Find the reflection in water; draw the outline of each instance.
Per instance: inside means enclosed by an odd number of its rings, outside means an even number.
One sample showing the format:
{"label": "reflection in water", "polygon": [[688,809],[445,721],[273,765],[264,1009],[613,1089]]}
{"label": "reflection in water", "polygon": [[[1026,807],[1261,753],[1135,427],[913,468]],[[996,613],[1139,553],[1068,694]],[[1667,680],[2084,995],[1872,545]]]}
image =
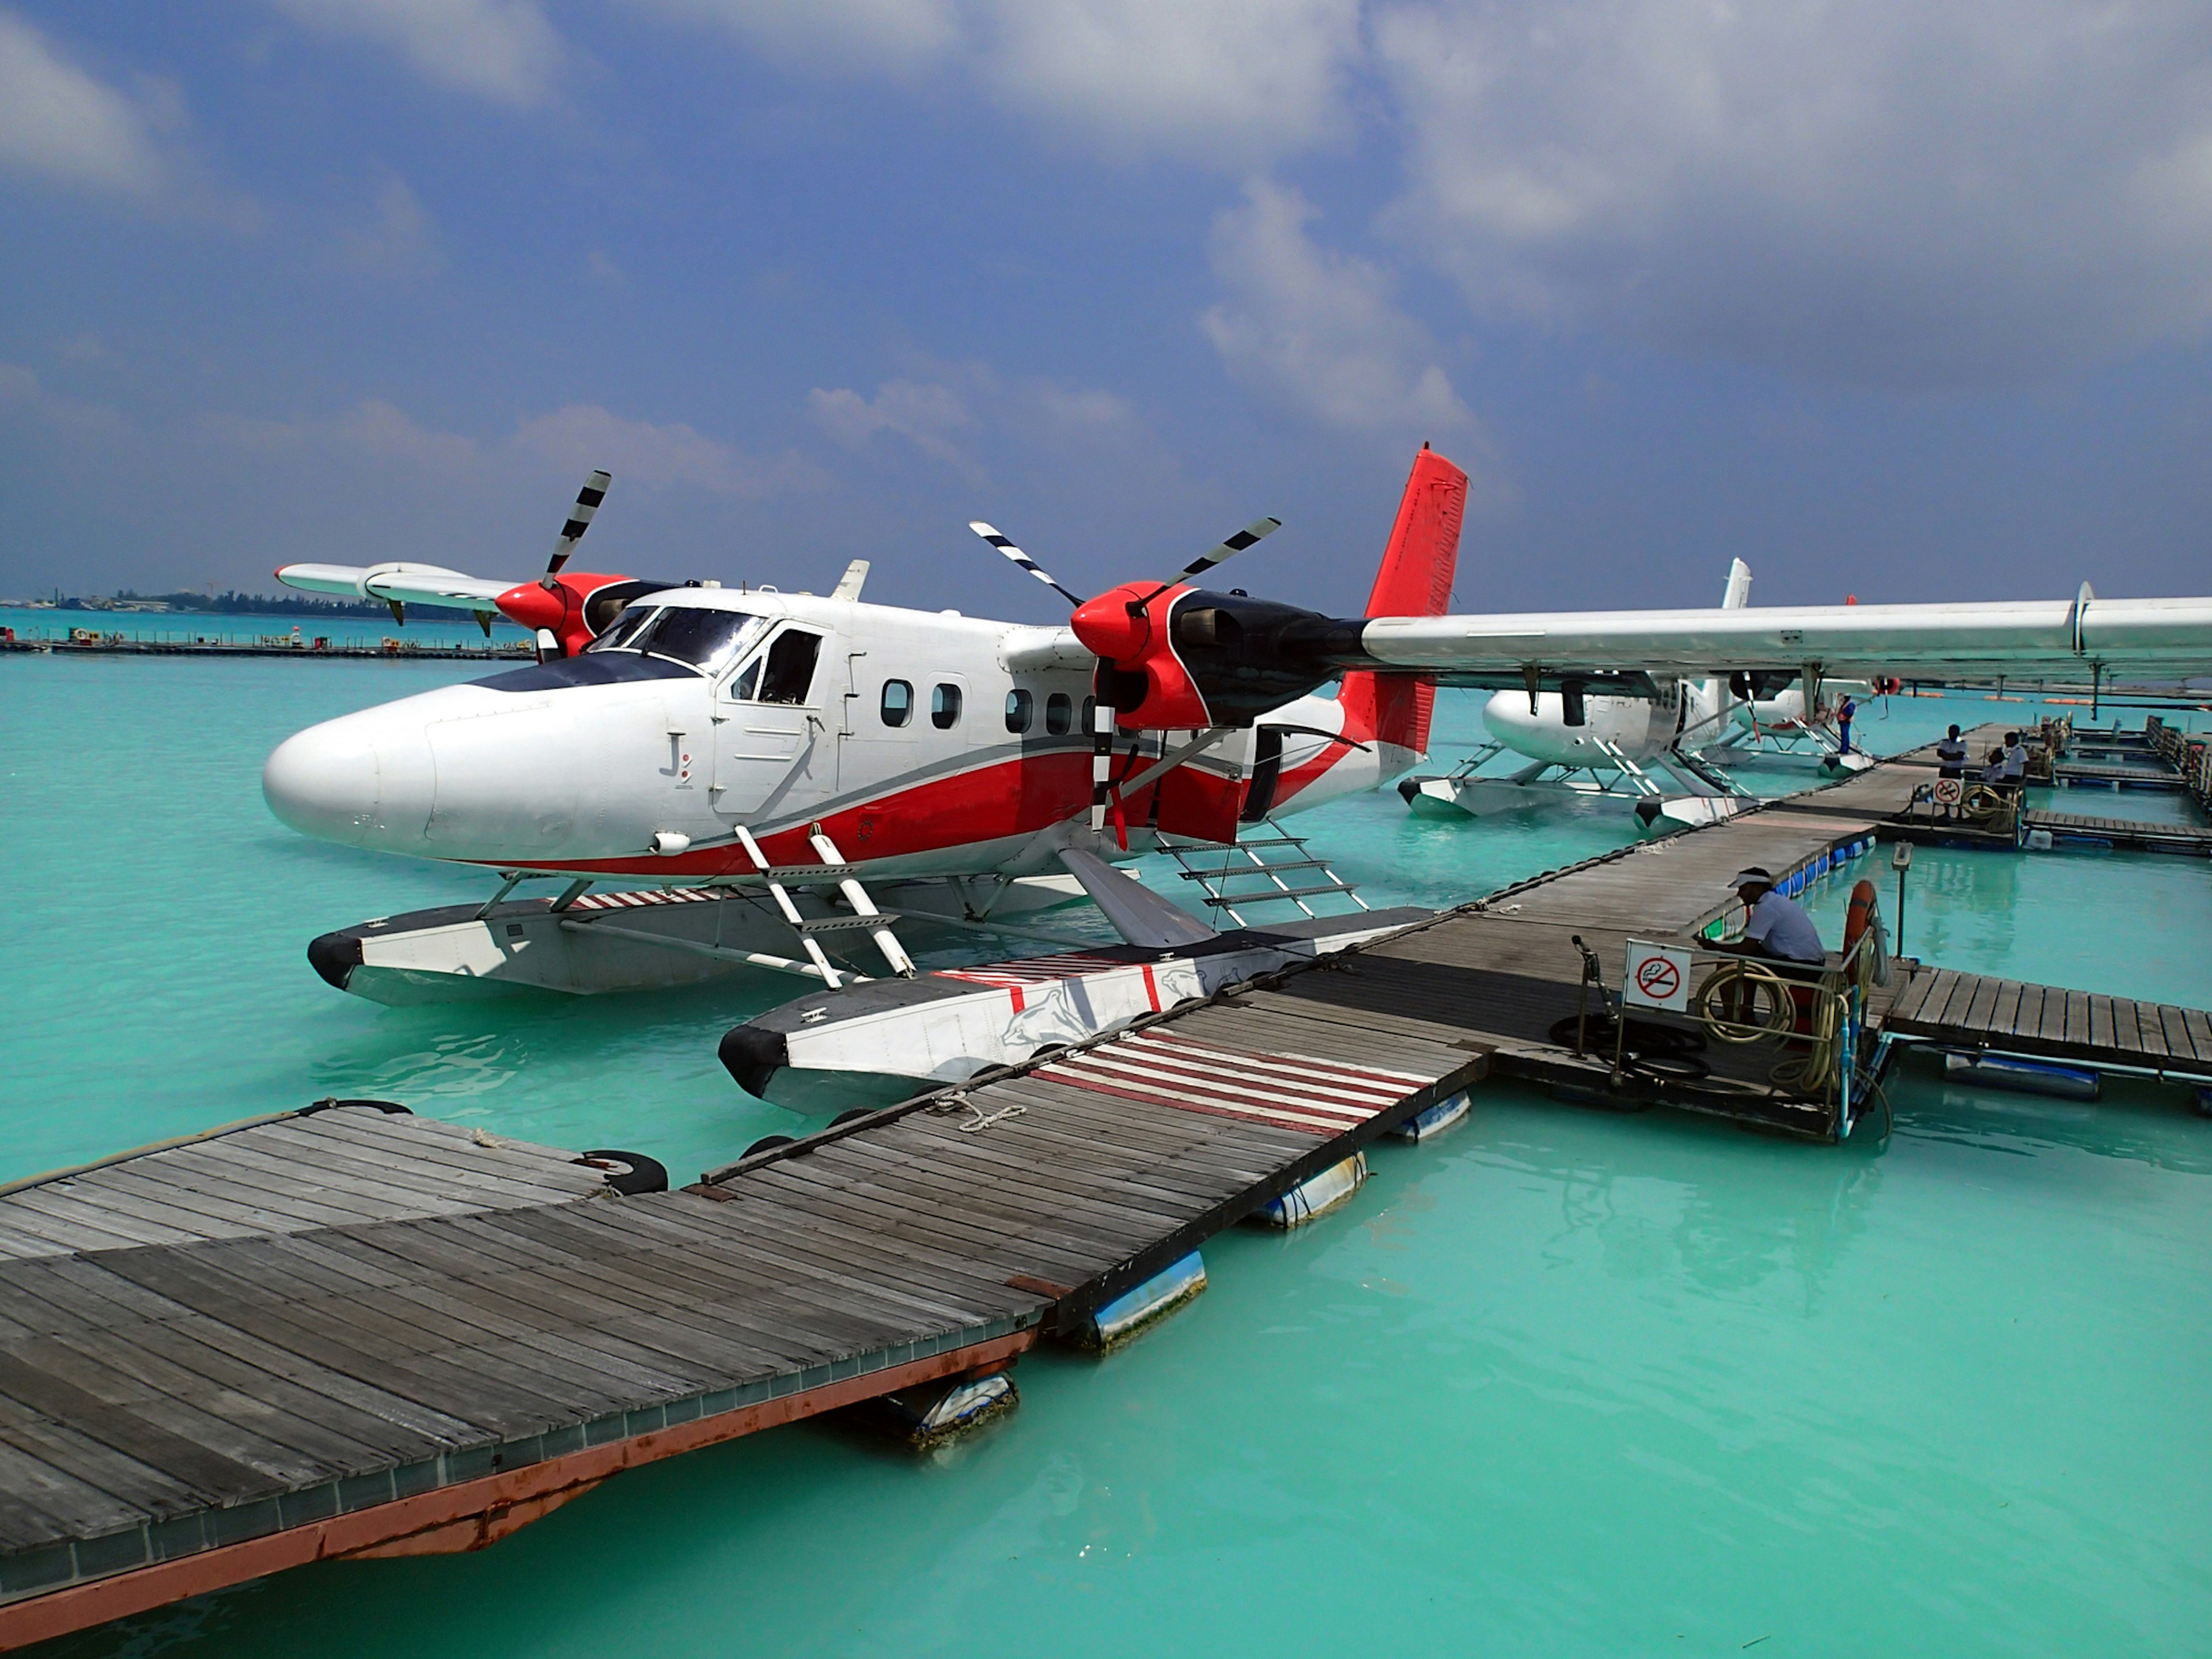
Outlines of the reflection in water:
{"label": "reflection in water", "polygon": [[[1797,1279],[1808,1312],[1816,1304],[1820,1285],[1844,1259],[1881,1188],[1881,1144],[1870,1134],[1832,1149],[1753,1139],[1743,1131],[1662,1113],[1633,1163],[1586,1166],[1559,1160],[1548,1145],[1522,1140],[1499,1144],[1484,1158],[1557,1183],[1561,1235],[1590,1232],[1600,1241],[1607,1273],[1630,1280],[1678,1274],[1715,1296],[1747,1291],[1780,1273]],[[1747,1154],[1759,1164],[1757,1179],[1746,1179]],[[1634,1195],[1623,1202],[1619,1190],[1625,1182]]]}
{"label": "reflection in water", "polygon": [[2192,1090],[2185,1085],[2107,1076],[2100,1101],[2090,1103],[1996,1091],[1962,1088],[1942,1077],[1940,1058],[1931,1051],[1907,1049],[1893,1062],[1885,1088],[1897,1116],[1897,1134],[2027,1157],[2058,1149],[2192,1175],[2212,1173],[2212,1136],[2192,1109]]}

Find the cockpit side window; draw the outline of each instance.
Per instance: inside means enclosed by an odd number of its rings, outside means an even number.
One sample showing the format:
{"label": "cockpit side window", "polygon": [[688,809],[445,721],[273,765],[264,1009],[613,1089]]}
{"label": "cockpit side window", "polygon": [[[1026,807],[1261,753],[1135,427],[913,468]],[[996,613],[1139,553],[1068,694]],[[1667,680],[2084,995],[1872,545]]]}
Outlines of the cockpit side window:
{"label": "cockpit side window", "polygon": [[649,623],[661,607],[649,604],[632,605],[627,608],[610,628],[584,647],[587,653],[627,648],[635,636]]}
{"label": "cockpit side window", "polygon": [[784,632],[772,643],[767,654],[759,700],[766,703],[799,705],[807,702],[820,647],[821,635],[793,628]]}

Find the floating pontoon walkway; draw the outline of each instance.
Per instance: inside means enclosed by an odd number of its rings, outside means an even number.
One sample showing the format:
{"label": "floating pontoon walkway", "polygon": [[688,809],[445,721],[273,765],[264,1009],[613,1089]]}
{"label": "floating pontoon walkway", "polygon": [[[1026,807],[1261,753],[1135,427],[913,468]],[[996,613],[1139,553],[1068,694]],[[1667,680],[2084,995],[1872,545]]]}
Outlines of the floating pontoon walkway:
{"label": "floating pontoon walkway", "polygon": [[2212,1081],[2212,1018],[2201,1011],[1934,969],[1922,969],[1898,994],[1883,1019],[1884,1030],[1954,1048],[2062,1060],[2097,1067],[2141,1071],[2188,1081]]}
{"label": "floating pontoon walkway", "polygon": [[489,1544],[625,1468],[936,1380],[990,1374],[1048,1331],[1079,1335],[1095,1309],[1188,1254],[1196,1244],[1483,1075],[1483,1060],[1447,1032],[1310,1018],[1281,1030],[1209,1011],[1006,1082],[890,1111],[740,1164],[690,1190],[624,1196],[570,1155],[356,1105],[267,1120],[19,1186],[0,1196],[0,1646],[13,1647],[313,1560],[458,1551]]}
{"label": "floating pontoon walkway", "polygon": [[2022,820],[2029,831],[2045,830],[2057,844],[2181,854],[2202,857],[2212,854],[2212,828],[2031,810]]}

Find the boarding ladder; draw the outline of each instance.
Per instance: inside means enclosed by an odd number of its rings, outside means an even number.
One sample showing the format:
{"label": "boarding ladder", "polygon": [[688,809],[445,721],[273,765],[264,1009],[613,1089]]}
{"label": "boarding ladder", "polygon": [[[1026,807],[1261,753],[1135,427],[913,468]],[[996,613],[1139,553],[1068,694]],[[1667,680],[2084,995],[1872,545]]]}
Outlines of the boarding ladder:
{"label": "boarding ladder", "polygon": [[1286,833],[1273,818],[1263,818],[1234,843],[1182,842],[1163,836],[1163,848],[1181,865],[1182,879],[1198,883],[1206,904],[1242,928],[1252,925],[1243,912],[1265,905],[1291,905],[1310,920],[1320,915],[1307,901],[1341,896],[1362,912],[1371,908],[1357,894],[1355,884],[1339,878],[1326,860],[1309,855],[1306,840]]}
{"label": "boarding ladder", "polygon": [[1750,793],[1724,769],[1687,748],[1677,746],[1668,750],[1669,767],[1679,767],[1723,795],[1740,798],[1748,796]]}
{"label": "boarding ladder", "polygon": [[[747,827],[737,826],[734,834],[769,890],[785,922],[795,932],[817,974],[830,988],[836,988],[847,979],[863,981],[868,976],[833,966],[818,941],[817,934],[866,931],[894,972],[903,977],[915,977],[918,970],[890,928],[896,915],[878,909],[851,866],[818,823],[810,829],[809,842],[821,863],[817,866],[773,866]],[[835,880],[852,914],[816,918],[802,917],[785,883],[816,884]]]}
{"label": "boarding ladder", "polygon": [[1622,750],[1619,744],[1608,739],[1594,736],[1586,739],[1609,760],[1626,781],[1634,793],[1641,796],[1658,797],[1663,793],[1660,785]]}

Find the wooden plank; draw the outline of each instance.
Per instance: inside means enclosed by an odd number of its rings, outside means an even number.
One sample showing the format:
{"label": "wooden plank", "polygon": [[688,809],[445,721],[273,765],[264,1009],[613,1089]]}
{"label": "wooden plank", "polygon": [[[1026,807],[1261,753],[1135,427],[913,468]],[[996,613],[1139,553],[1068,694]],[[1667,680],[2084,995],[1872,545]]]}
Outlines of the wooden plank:
{"label": "wooden plank", "polygon": [[2069,989],[2065,994],[2064,1041],[2070,1046],[2086,1049],[2089,1042],[2090,1025],[2087,993]]}
{"label": "wooden plank", "polygon": [[1999,993],[1992,1008],[1990,1023],[1993,1028],[2000,1031],[2009,1032],[2018,1029],[2019,1010],[2025,987],[2019,981],[2000,981]]}
{"label": "wooden plank", "polygon": [[1997,980],[1976,976],[1965,1018],[1958,1023],[1974,1030],[1987,1030],[2002,983]]}
{"label": "wooden plank", "polygon": [[2193,1058],[2199,1061],[2212,1065],[2212,1017],[2205,1011],[2185,1009],[2182,1011],[2185,1034],[2189,1036]]}
{"label": "wooden plank", "polygon": [[2093,994],[2088,998],[2088,1042],[2091,1048],[2101,1051],[2112,1051],[2118,1047],[2114,1033],[2112,1000],[2107,996]]}
{"label": "wooden plank", "polygon": [[2182,1010],[2171,1005],[2158,1005],[2158,1012],[2167,1054],[2172,1058],[2186,1062],[2196,1058],[2195,1047]]}
{"label": "wooden plank", "polygon": [[2045,1043],[2062,1046],[2065,1039],[2069,993],[2059,988],[2045,987],[2038,1025],[2032,1031],[2023,1030],[2023,1036],[2033,1035]]}
{"label": "wooden plank", "polygon": [[2170,1054],[2157,1004],[2136,1001],[2134,1005],[2142,1054],[2162,1060]]}
{"label": "wooden plank", "polygon": [[2136,1006],[2132,1000],[2116,997],[2108,1000],[2113,1027],[2114,1047],[2124,1055],[2140,1055],[2142,1052]]}
{"label": "wooden plank", "polygon": [[2033,1036],[2039,1030],[2043,1002],[2047,988],[2039,985],[2027,985],[2022,987],[2022,994],[2013,1027],[2006,1035],[2022,1035]]}

